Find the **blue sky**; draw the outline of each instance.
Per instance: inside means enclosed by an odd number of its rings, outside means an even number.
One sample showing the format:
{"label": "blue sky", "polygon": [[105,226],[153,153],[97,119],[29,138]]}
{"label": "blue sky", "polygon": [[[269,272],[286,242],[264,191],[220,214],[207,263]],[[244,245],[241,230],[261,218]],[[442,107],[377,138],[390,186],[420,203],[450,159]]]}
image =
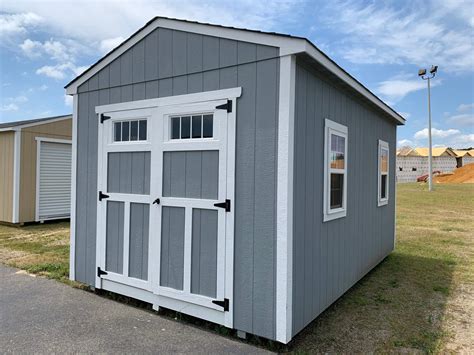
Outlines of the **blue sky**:
{"label": "blue sky", "polygon": [[319,1],[258,1],[254,0],[234,1],[215,0],[163,1],[109,1],[3,0],[0,4],[0,122],[11,121],[71,113],[71,100],[64,95],[64,85],[156,15],[166,16],[241,27],[286,33],[307,37],[340,65],[407,119],[407,125],[398,129],[398,145],[425,146],[427,141],[427,112],[426,83],[417,77],[419,67],[429,67],[433,64],[439,65],[439,72],[432,84],[433,137],[435,145],[447,145],[459,148],[474,145],[474,0],[377,1],[349,0]]}

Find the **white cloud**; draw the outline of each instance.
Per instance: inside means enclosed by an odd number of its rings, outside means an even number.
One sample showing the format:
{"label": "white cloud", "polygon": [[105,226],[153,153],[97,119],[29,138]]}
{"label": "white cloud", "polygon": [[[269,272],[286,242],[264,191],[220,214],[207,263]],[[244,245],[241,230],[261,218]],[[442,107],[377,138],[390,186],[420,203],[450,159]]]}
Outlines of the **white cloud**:
{"label": "white cloud", "polygon": [[8,103],[10,104],[7,104],[0,106],[0,111],[18,111],[19,108],[18,105],[17,105],[13,103]]}
{"label": "white cloud", "polygon": [[474,127],[474,114],[472,113],[466,113],[464,114],[453,115],[447,119],[449,123],[455,125],[459,126],[463,126]]}
{"label": "white cloud", "polygon": [[48,86],[44,84],[40,86],[39,89],[40,91],[44,91],[48,89]]}
{"label": "white cloud", "polygon": [[105,39],[100,41],[99,47],[102,54],[103,52],[103,54],[107,53],[116,47],[120,44],[125,40],[122,36],[117,37]]}
{"label": "white cloud", "polygon": [[69,107],[72,107],[73,103],[73,97],[69,95],[64,95],[64,104]]}
{"label": "white cloud", "polygon": [[80,74],[89,67],[83,66],[77,66],[71,62],[64,63],[55,65],[47,65],[40,68],[36,70],[36,74],[45,76],[54,79],[58,80],[62,80],[67,78],[71,78]]}
{"label": "white cloud", "polygon": [[30,58],[37,58],[41,56],[41,46],[42,48],[41,42],[35,41],[30,40],[32,39],[27,39],[19,46],[23,53]]}
{"label": "white cloud", "polygon": [[410,146],[414,143],[410,140],[406,139],[402,139],[397,142],[397,146],[399,147]]}
{"label": "white cloud", "polygon": [[474,43],[472,39],[472,25],[474,21],[472,14],[472,2],[468,0],[453,0],[447,2],[433,0],[420,3],[416,5],[409,2],[404,4],[397,1],[389,2],[383,1],[371,2],[367,4],[360,1],[350,0],[336,0],[330,2],[325,9],[323,20],[329,29],[341,33],[345,36],[340,42],[333,45],[340,47],[339,53],[346,59],[354,63],[373,64],[410,64],[421,66],[436,64],[440,65],[440,70],[455,72],[470,72],[474,70]]}
{"label": "white cloud", "polygon": [[471,104],[460,104],[457,109],[457,111],[463,113],[467,112],[474,111],[474,103],[469,103]]}
{"label": "white cloud", "polygon": [[[382,95],[387,101],[394,102],[398,101],[402,99],[407,95],[413,92],[428,88],[426,82],[418,78],[412,79],[413,76],[403,75],[398,75],[388,80],[380,82],[375,90]],[[436,81],[432,81],[431,85],[432,87],[440,85],[442,83],[441,79]]]}
{"label": "white cloud", "polygon": [[5,41],[10,41],[13,37],[27,33],[27,28],[33,28],[43,22],[42,18],[36,14],[31,12],[23,12],[21,13],[0,13],[0,37],[2,38],[2,42]]}
{"label": "white cloud", "polygon": [[[435,138],[446,138],[451,136],[460,134],[461,132],[457,129],[450,129],[444,130],[440,129],[432,128],[432,137]],[[428,128],[425,128],[419,131],[418,131],[414,134],[414,138],[417,139],[424,139],[428,138]]]}

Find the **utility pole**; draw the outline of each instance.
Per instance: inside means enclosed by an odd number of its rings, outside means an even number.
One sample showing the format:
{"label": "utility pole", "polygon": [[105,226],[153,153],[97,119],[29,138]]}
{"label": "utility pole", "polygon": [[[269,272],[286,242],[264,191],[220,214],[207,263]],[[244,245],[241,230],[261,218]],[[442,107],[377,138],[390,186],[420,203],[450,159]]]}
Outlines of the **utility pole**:
{"label": "utility pole", "polygon": [[429,145],[428,149],[429,155],[428,153],[429,185],[429,191],[433,191],[433,180],[432,157],[432,128],[431,105],[431,92],[430,83],[431,79],[435,77],[438,67],[439,66],[432,66],[430,70],[431,76],[426,76],[426,69],[420,69],[418,74],[423,80],[427,80],[428,92],[428,140]]}

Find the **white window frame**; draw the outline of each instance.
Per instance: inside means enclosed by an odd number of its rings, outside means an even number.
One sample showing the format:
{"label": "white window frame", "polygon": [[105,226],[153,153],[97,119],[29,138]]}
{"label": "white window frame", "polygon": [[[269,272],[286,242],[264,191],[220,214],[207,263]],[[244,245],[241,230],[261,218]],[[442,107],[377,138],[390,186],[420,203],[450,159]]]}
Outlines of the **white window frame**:
{"label": "white window frame", "polygon": [[[323,220],[324,222],[344,217],[347,215],[347,175],[348,157],[347,153],[348,141],[348,128],[345,126],[325,118],[325,131],[324,154],[324,179],[323,210]],[[331,209],[330,204],[330,175],[332,172],[344,174],[342,207],[334,209]],[[345,139],[344,160],[344,169],[334,169],[330,167],[331,139],[332,134],[340,136]]]}
{"label": "white window frame", "polygon": [[[377,178],[378,182],[377,187],[378,191],[377,192],[377,203],[378,207],[383,206],[388,204],[389,198],[389,189],[390,183],[389,185],[390,171],[390,157],[389,159],[390,153],[389,146],[388,142],[382,140],[378,140],[378,152],[377,156],[378,162],[378,174]],[[382,172],[381,160],[381,156],[382,150],[387,150],[387,172],[385,173]],[[387,175],[386,184],[386,197],[384,198],[381,197],[382,179],[382,175]]]}

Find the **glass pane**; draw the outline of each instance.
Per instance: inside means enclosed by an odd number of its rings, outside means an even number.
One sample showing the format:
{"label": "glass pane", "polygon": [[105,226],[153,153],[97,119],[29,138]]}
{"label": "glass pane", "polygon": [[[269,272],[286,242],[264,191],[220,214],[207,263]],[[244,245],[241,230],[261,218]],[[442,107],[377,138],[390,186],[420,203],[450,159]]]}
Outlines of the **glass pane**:
{"label": "glass pane", "polygon": [[344,169],[345,163],[345,156],[344,158],[345,150],[345,138],[331,133],[331,145],[330,160],[330,164],[331,168],[336,169]]}
{"label": "glass pane", "polygon": [[128,121],[126,122],[122,122],[122,141],[129,141],[129,123]]}
{"label": "glass pane", "polygon": [[387,175],[382,175],[381,178],[381,199],[385,199],[387,196]]}
{"label": "glass pane", "polygon": [[130,139],[131,141],[135,141],[138,140],[138,121],[131,121],[130,124]]}
{"label": "glass pane", "polygon": [[388,151],[385,149],[381,149],[381,158],[380,156],[381,162],[381,171],[384,172],[388,172]]}
{"label": "glass pane", "polygon": [[171,120],[171,139],[179,139],[180,137],[180,117],[172,117]]}
{"label": "glass pane", "polygon": [[190,138],[190,117],[188,116],[183,116],[185,117],[181,117],[181,139],[186,139]]}
{"label": "glass pane", "polygon": [[121,141],[121,122],[115,122],[114,125],[114,141],[118,142]]}
{"label": "glass pane", "polygon": [[139,140],[146,140],[147,138],[147,121],[145,120],[140,120],[139,123]]}
{"label": "glass pane", "polygon": [[332,209],[341,208],[343,203],[343,190],[344,178],[344,174],[331,174],[330,191],[330,208]]}
{"label": "glass pane", "polygon": [[192,116],[192,138],[201,138],[202,136],[201,134],[202,116]]}
{"label": "glass pane", "polygon": [[208,138],[213,137],[213,115],[204,115],[203,118],[203,136],[204,138]]}

